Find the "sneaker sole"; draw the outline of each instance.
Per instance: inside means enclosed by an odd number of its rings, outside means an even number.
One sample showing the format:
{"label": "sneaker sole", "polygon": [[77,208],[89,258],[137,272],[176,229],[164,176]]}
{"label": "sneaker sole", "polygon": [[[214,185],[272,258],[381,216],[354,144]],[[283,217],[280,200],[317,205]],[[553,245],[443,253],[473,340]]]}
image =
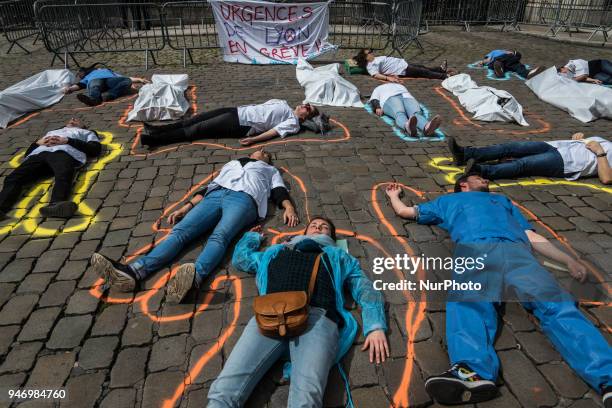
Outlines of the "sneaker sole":
{"label": "sneaker sole", "polygon": [[415,116],[411,116],[408,121],[408,130],[411,137],[416,137],[418,136],[417,129],[417,119]]}
{"label": "sneaker sole", "polygon": [[107,283],[123,292],[130,292],[134,290],[136,283],[134,279],[127,275],[121,272],[116,270],[110,261],[98,253],[94,253],[91,258],[91,263],[96,273]]}
{"label": "sneaker sole", "polygon": [[83,94],[79,94],[78,96],[77,94],[77,99],[84,104],[91,107],[97,106],[101,103],[97,103],[90,98]]}
{"label": "sneaker sole", "polygon": [[429,395],[439,403],[447,405],[474,403],[482,402],[490,400],[498,396],[498,390],[495,385],[489,383],[473,387],[467,387],[463,381],[446,378],[435,378],[426,380],[425,387]]}
{"label": "sneaker sole", "polygon": [[195,275],[195,264],[185,264],[180,266],[175,276],[169,281],[166,293],[166,299],[169,303],[178,304],[183,300],[188,291],[192,288]]}
{"label": "sneaker sole", "polygon": [[44,217],[65,218],[71,218],[76,211],[78,207],[76,203],[72,202],[61,203],[56,205],[52,207],[41,207],[40,212]]}
{"label": "sneaker sole", "polygon": [[441,123],[441,118],[437,115],[429,122],[429,126],[426,125],[425,129],[424,130],[424,135],[428,137],[431,137],[435,135],[436,130],[440,127]]}

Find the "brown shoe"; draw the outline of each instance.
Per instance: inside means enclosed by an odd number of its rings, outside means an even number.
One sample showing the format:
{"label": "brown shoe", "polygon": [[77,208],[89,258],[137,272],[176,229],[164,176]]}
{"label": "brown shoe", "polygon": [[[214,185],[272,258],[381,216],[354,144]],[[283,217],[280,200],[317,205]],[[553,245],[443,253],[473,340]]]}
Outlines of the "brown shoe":
{"label": "brown shoe", "polygon": [[405,128],[406,126],[406,130],[411,137],[416,137],[418,136],[417,125],[417,120],[416,116],[411,116],[406,123]]}
{"label": "brown shoe", "polygon": [[194,263],[188,263],[180,266],[177,272],[169,282],[167,286],[166,295],[166,300],[170,303],[178,304],[182,301],[188,292],[193,287],[196,272]]}
{"label": "brown shoe", "polygon": [[435,115],[425,126],[423,132],[425,136],[430,137],[434,135],[436,130],[438,129],[441,124],[441,119],[439,115]]}
{"label": "brown shoe", "polygon": [[499,78],[503,78],[505,74],[504,70],[503,65],[500,61],[495,61],[493,65],[494,72],[496,77]]}

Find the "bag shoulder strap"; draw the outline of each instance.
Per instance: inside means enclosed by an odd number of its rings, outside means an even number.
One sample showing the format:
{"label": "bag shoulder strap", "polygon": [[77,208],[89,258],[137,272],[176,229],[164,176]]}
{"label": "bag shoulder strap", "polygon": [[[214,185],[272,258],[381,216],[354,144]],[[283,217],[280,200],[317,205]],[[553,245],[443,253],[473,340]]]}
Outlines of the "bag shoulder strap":
{"label": "bag shoulder strap", "polygon": [[321,258],[323,253],[321,253],[316,257],[315,261],[311,275],[311,276],[308,289],[308,300],[310,301],[311,298],[313,293],[320,264]]}

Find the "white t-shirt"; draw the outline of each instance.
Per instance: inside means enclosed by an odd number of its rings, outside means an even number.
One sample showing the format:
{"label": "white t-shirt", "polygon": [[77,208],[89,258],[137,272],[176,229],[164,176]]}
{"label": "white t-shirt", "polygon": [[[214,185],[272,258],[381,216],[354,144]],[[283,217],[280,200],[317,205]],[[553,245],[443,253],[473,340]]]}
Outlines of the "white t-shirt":
{"label": "white t-shirt", "polygon": [[265,218],[267,212],[268,200],[271,194],[271,190],[277,187],[281,187],[286,188],[279,171],[273,166],[259,160],[252,162],[248,162],[243,167],[238,160],[232,160],[223,166],[219,175],[212,182],[209,186],[209,190],[216,186],[220,186],[235,191],[245,192],[251,196],[256,202],[258,209],[258,214],[260,218]]}
{"label": "white t-shirt", "polygon": [[390,98],[397,95],[401,95],[405,98],[410,98],[415,99],[403,85],[395,83],[386,83],[388,84],[383,84],[375,88],[370,98],[370,101],[374,100],[378,100],[381,107],[384,107],[385,102]]}
{"label": "white t-shirt", "polygon": [[589,70],[588,61],[583,59],[576,59],[574,60],[569,60],[565,67],[569,70],[572,77],[576,77],[584,75],[589,75]]}
{"label": "white t-shirt", "polygon": [[294,113],[292,109],[285,100],[272,99],[262,104],[241,106],[237,107],[240,126],[251,126],[248,136],[262,133],[271,129],[275,129],[281,138],[290,134],[294,134],[300,132],[300,123],[298,118]]}
{"label": "white t-shirt", "polygon": [[595,154],[586,148],[587,141],[595,141],[599,142],[606,153],[609,165],[612,166],[612,142],[606,140],[600,137],[591,137],[583,140],[570,140],[552,141],[547,143],[556,148],[562,157],[564,165],[564,172],[568,180],[575,180],[581,177],[588,177],[597,175],[597,158]]}
{"label": "white t-shirt", "polygon": [[404,75],[405,71],[409,64],[403,59],[393,57],[383,56],[378,56],[380,57],[375,57],[375,59],[367,64],[367,70],[370,75],[373,76],[376,74],[391,75],[395,75],[397,76]]}
{"label": "white t-shirt", "polygon": [[[75,139],[87,142],[95,141],[96,142],[100,142],[95,132],[85,129],[74,127],[66,127],[59,129],[50,131],[43,137],[56,136],[66,137],[70,139]],[[76,160],[84,164],[88,158],[85,153],[67,144],[62,145],[59,145],[50,147],[44,146],[39,146],[30,153],[28,157],[44,152],[64,151]]]}

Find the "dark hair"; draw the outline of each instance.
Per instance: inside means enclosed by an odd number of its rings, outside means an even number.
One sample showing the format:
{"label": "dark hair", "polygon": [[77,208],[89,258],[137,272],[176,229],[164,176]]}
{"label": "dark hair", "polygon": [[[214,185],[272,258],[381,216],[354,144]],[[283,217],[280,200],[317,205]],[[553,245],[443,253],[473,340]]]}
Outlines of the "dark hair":
{"label": "dark hair", "polygon": [[461,192],[461,183],[466,182],[469,177],[472,176],[480,176],[482,175],[478,172],[474,171],[470,171],[469,173],[464,173],[459,176],[460,177],[456,179],[454,187],[454,192],[456,193]]}
{"label": "dark hair", "polygon": [[[334,224],[331,220],[326,217],[322,216],[314,216],[310,221],[308,224],[309,225],[315,220],[322,220],[329,224],[330,228],[330,235],[333,240],[336,241],[337,237],[336,236],[336,228]],[[303,235],[306,235],[306,232],[308,228],[308,225],[305,230]]]}
{"label": "dark hair", "polygon": [[106,65],[100,62],[96,62],[88,67],[80,67],[77,71],[77,77],[82,78],[86,76],[94,70],[95,70],[98,65],[102,65],[106,66]]}
{"label": "dark hair", "polygon": [[366,70],[368,62],[367,59],[367,54],[368,56],[370,50],[368,49],[361,49],[358,53],[354,58],[354,59],[359,67]]}

